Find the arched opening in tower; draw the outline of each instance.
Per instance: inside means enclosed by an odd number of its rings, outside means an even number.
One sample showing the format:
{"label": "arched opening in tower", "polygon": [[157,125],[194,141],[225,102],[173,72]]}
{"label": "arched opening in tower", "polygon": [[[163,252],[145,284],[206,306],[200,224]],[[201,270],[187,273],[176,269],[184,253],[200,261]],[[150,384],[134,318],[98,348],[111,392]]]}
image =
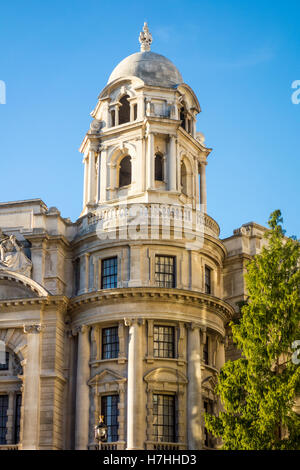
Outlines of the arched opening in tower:
{"label": "arched opening in tower", "polygon": [[155,157],[155,180],[158,181],[163,181],[163,176],[164,178],[163,171],[163,159],[162,155],[158,154],[156,154]]}
{"label": "arched opening in tower", "polygon": [[130,105],[128,100],[129,96],[128,95],[124,95],[120,100],[120,103],[121,105],[119,109],[119,124],[122,124],[130,121]]}
{"label": "arched opening in tower", "polygon": [[131,157],[128,155],[122,159],[120,163],[119,178],[119,186],[120,188],[131,184]]}

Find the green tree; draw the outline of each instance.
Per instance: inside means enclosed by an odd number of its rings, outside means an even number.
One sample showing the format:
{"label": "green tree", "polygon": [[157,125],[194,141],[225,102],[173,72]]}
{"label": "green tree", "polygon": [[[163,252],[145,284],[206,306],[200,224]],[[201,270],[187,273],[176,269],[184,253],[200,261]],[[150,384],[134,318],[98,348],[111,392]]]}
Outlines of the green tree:
{"label": "green tree", "polygon": [[216,391],[222,402],[223,410],[218,417],[205,414],[206,429],[215,436],[221,437],[224,450],[271,450],[300,449],[300,416],[293,411],[296,395],[300,394],[300,364],[296,364],[292,359],[292,345],[295,340],[300,340],[300,301],[299,297],[300,277],[299,267],[300,251],[300,243],[294,238],[286,238],[282,226],[281,212],[277,210],[271,214],[268,224],[270,228],[265,235],[269,243],[254,257],[247,267],[247,272],[245,276],[248,294],[248,301],[241,309],[240,321],[231,324],[233,339],[242,353],[242,357],[235,361],[228,361],[221,370]]}

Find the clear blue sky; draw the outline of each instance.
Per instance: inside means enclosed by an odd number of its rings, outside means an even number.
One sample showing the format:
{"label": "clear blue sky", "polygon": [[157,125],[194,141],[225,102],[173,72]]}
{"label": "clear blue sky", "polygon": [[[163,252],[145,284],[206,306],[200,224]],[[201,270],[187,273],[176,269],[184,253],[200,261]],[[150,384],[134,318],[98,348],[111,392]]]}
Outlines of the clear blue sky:
{"label": "clear blue sky", "polygon": [[208,191],[208,213],[219,222],[222,237],[231,235],[234,228],[252,220],[265,225],[270,212],[278,208],[282,210],[288,235],[300,233],[299,210],[300,105],[291,104],[292,82],[300,78],[300,1],[256,0],[180,0],[125,1],[79,0],[15,0],[0,3],[0,77],[7,85],[7,103],[0,106],[0,146],[1,168],[0,202],[41,197],[48,206],[57,206],[64,216],[74,220],[79,216],[82,205],[83,165],[78,149],[91,120],[90,113],[113,68],[125,57],[139,50],[138,36],[144,21],[148,21],[153,37],[152,50],[166,56],[174,62],[198,97],[202,110],[198,120],[198,130],[205,134],[207,145],[213,148],[207,169]]}

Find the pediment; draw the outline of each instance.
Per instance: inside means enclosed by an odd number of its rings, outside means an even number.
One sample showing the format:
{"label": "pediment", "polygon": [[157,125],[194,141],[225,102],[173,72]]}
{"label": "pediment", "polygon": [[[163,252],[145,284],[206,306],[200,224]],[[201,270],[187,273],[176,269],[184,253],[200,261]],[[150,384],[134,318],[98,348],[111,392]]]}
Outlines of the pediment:
{"label": "pediment", "polygon": [[31,279],[23,275],[17,273],[13,273],[8,271],[0,271],[0,301],[6,300],[19,299],[34,298],[48,296],[49,294],[44,288],[37,283]]}
{"label": "pediment", "polygon": [[202,382],[202,386],[207,389],[213,392],[214,392],[215,388],[217,384],[217,379],[213,375],[209,375],[209,376],[205,378]]}
{"label": "pediment", "polygon": [[185,375],[181,372],[175,369],[170,368],[166,367],[160,367],[162,368],[157,368],[149,372],[144,376],[144,380],[148,383],[150,382],[161,383],[178,384],[178,383],[182,384],[186,384],[189,382],[188,381]]}
{"label": "pediment", "polygon": [[97,385],[110,384],[114,382],[118,382],[118,383],[122,382],[126,382],[127,379],[118,373],[114,371],[109,369],[106,369],[92,377],[88,382],[88,385]]}

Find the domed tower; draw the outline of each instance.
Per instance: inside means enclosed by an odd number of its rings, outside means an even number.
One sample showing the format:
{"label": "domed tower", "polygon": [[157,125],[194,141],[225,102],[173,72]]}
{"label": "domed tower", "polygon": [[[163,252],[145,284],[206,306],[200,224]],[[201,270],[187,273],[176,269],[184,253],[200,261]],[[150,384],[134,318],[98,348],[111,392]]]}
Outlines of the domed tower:
{"label": "domed tower", "polygon": [[108,427],[108,443],[101,445],[107,449],[203,449],[215,446],[204,426],[204,411],[215,413],[219,407],[212,392],[218,372],[224,361],[225,326],[233,312],[232,307],[222,300],[222,267],[226,252],[219,238],[219,226],[206,212],[206,194],[205,169],[211,149],[205,147],[203,135],[196,132],[196,116],[201,110],[195,93],[183,80],[179,71],[170,60],[149,50],[153,39],[145,22],[140,38],[141,51],[127,57],[113,70],[92,114],[93,120],[80,148],[84,156],[84,180],[83,211],[77,223],[77,234],[73,242],[75,275],[74,295],[71,304],[71,321],[78,338],[76,393],[75,443],[77,449],[94,448],[94,428],[101,414]]}

